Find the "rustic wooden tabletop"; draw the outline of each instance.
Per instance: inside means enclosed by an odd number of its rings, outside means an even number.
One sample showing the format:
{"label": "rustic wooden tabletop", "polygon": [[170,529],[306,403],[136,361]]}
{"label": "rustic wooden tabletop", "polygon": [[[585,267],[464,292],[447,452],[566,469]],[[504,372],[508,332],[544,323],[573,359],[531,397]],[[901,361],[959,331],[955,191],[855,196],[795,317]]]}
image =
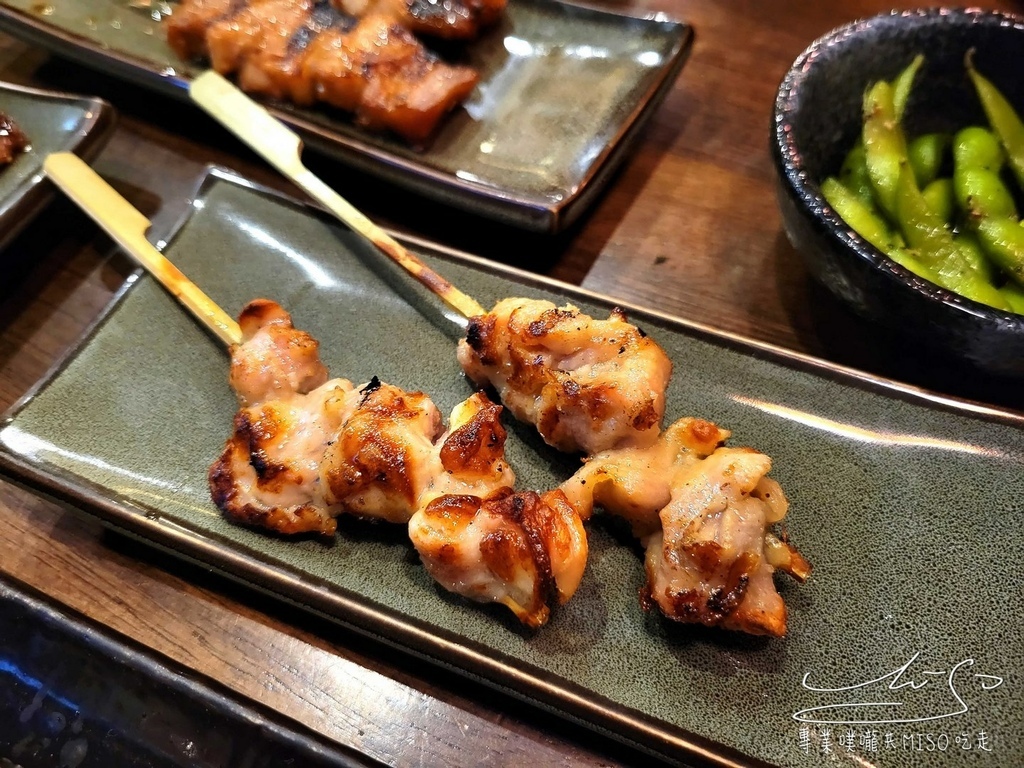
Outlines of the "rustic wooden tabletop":
{"label": "rustic wooden tabletop", "polygon": [[[312,154],[308,164],[372,218],[388,226],[674,315],[944,393],[1022,409],[1024,397],[1018,387],[973,376],[865,325],[812,280],[781,229],[768,150],[774,93],[785,71],[807,44],[836,25],[891,8],[878,0],[831,2],[764,0],[597,0],[603,8],[634,14],[660,11],[693,24],[696,38],[689,61],[635,147],[591,210],[566,233],[553,237],[514,231],[397,191]],[[105,533],[99,525],[5,481],[0,484],[0,573],[31,585],[58,602],[237,692],[384,763],[400,765],[603,765],[647,762],[642,754],[456,676],[399,654],[141,545]],[[4,36],[0,40],[0,79],[102,96],[120,111],[118,129],[93,166],[160,227],[169,224],[208,163],[224,165],[265,184],[287,190],[289,185],[198,111],[65,61]],[[9,407],[70,347],[122,284],[131,267],[69,202],[59,198],[0,255],[0,410]],[[980,3],[1012,11],[1018,3]]]}

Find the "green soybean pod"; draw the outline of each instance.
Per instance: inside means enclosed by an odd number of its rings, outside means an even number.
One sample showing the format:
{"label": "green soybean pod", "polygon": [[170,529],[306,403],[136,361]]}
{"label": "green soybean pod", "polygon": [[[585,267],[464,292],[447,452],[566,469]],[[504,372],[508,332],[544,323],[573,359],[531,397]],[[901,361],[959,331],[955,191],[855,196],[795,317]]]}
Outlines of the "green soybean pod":
{"label": "green soybean pod", "polygon": [[922,194],[933,211],[940,216],[943,221],[948,224],[953,221],[956,204],[953,180],[949,178],[940,178],[933,181],[922,190]]}
{"label": "green soybean pod", "polygon": [[986,218],[979,222],[977,228],[978,237],[989,257],[1017,284],[1024,286],[1024,230],[1015,219]]}
{"label": "green soybean pod", "polygon": [[865,151],[862,141],[857,141],[844,160],[840,171],[839,178],[843,185],[847,189],[870,206],[874,206],[874,194],[867,168]]}
{"label": "green soybean pod", "polygon": [[898,248],[887,254],[891,259],[924,280],[940,285],[940,279],[932,269],[920,261],[913,253],[904,248]]}
{"label": "green soybean pod", "polygon": [[988,129],[981,126],[969,126],[962,129],[955,134],[952,144],[952,152],[955,166],[962,167],[984,168],[993,171],[999,171],[1002,167],[1006,160],[1005,153],[997,137]]}
{"label": "green soybean pod", "polygon": [[970,76],[987,117],[991,125],[1006,151],[1009,164],[1023,190],[1024,188],[1024,124],[1012,106],[995,86],[973,67],[973,50],[968,52],[965,62]]}
{"label": "green soybean pod", "polygon": [[919,259],[936,274],[938,284],[967,298],[1001,309],[1009,309],[1009,304],[1000,292],[985,280],[981,274],[973,268],[954,240],[952,234],[941,219],[930,208],[914,181],[913,171],[905,164],[899,174],[897,182],[896,208],[898,220],[907,245],[917,253]]}
{"label": "green soybean pod", "polygon": [[886,253],[900,245],[896,235],[884,220],[857,195],[834,177],[829,177],[821,185],[822,193],[828,203],[844,221],[862,237],[880,250]]}
{"label": "green soybean pod", "polygon": [[938,178],[941,169],[946,157],[947,150],[950,145],[951,140],[948,134],[938,133],[931,133],[919,136],[909,142],[907,150],[909,160],[914,171],[918,186],[923,189]]}
{"label": "green soybean pod", "polygon": [[975,233],[969,230],[964,230],[954,235],[954,241],[973,269],[988,283],[995,284],[998,276],[998,271],[993,263],[986,255],[984,250]]}
{"label": "green soybean pod", "polygon": [[906,140],[895,114],[892,87],[886,81],[878,81],[865,93],[863,109],[864,122],[862,135],[868,172],[879,206],[892,220],[896,220],[896,191],[901,167],[907,160]]}
{"label": "green soybean pod", "polygon": [[932,270],[922,263],[906,249],[899,234],[890,229],[887,223],[867,204],[835,178],[829,177],[822,183],[822,194],[839,216],[862,237],[896,262],[925,280],[938,283],[938,279]]}
{"label": "green soybean pod", "polygon": [[957,202],[968,218],[968,222],[972,225],[982,218],[1013,218],[1016,223],[1017,217],[1016,206],[1012,195],[997,172],[978,167],[958,168],[954,172],[954,190]]}
{"label": "green soybean pod", "polygon": [[916,76],[925,61],[923,54],[918,54],[911,62],[897,77],[892,84],[894,113],[897,120],[902,120]]}
{"label": "green soybean pod", "polygon": [[1002,293],[1010,305],[1013,312],[1024,315],[1024,287],[1014,283],[1009,283],[1000,289]]}

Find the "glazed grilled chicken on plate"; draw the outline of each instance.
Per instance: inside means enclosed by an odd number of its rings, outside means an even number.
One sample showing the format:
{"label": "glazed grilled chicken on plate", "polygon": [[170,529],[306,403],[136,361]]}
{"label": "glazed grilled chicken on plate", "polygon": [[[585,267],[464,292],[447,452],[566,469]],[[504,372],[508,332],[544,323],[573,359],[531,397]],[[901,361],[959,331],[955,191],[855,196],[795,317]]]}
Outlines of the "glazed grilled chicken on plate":
{"label": "glazed grilled chicken on plate", "polygon": [[519,419],[534,425],[547,443],[563,451],[591,454],[623,445],[648,445],[656,439],[665,408],[665,391],[673,366],[663,349],[636,327],[628,323],[623,312],[614,309],[607,321],[591,318],[572,306],[558,307],[551,302],[516,298],[499,301],[491,312],[470,319],[466,337],[458,345],[458,359],[468,377],[479,386],[493,386],[505,406]]}
{"label": "glazed grilled chicken on plate", "polygon": [[501,408],[479,392],[454,408],[446,431],[437,409],[425,393],[411,392],[374,380],[358,389],[344,379],[329,380],[314,338],[293,327],[290,315],[274,302],[258,300],[245,307],[240,318],[244,341],[233,349],[230,381],[241,402],[233,433],[209,474],[212,499],[229,519],[286,534],[309,532],[333,534],[340,513],[408,525],[410,536],[426,568],[442,587],[472,599],[505,604],[529,627],[546,623],[552,605],[568,600],[581,582],[587,556],[587,543],[581,520],[560,491],[541,494],[513,491],[514,474],[504,455],[506,433],[500,422]]}
{"label": "glazed grilled chicken on plate", "polygon": [[669,427],[652,446],[608,450],[587,458],[584,466],[561,487],[572,505],[586,518],[595,505],[626,519],[646,550],[647,600],[672,620],[731,629],[759,635],[784,636],[787,624],[786,607],[774,584],[773,573],[778,568],[803,582],[810,574],[810,565],[798,551],[768,529],[786,516],[787,502],[779,484],[767,476],[772,460],[753,449],[724,447],[729,432],[700,419],[681,419]]}
{"label": "glazed grilled chicken on plate", "polygon": [[418,1],[410,6],[388,2],[365,6],[358,15],[338,11],[325,0],[185,0],[168,22],[168,43],[184,60],[207,58],[218,73],[237,76],[239,86],[245,91],[306,106],[321,102],[353,113],[357,122],[374,130],[390,130],[417,144],[432,136],[444,115],[468,97],[480,76],[469,66],[446,63],[422,44],[410,31],[411,20],[420,19],[420,26],[445,26],[444,19],[452,18],[451,29],[464,29],[469,21],[474,30],[491,14],[483,11],[494,3],[483,3],[477,12],[475,4],[451,6],[465,11],[414,15],[408,8],[435,7]]}

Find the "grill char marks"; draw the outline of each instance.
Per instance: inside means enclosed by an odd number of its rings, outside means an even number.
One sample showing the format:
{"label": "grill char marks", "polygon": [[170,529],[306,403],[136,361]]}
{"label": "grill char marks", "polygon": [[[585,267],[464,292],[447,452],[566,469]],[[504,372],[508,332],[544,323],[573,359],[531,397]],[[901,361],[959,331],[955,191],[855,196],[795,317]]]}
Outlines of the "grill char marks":
{"label": "grill char marks", "polygon": [[[213,69],[224,75],[237,75],[239,86],[247,92],[308,107],[319,101],[353,113],[357,123],[372,130],[390,130],[414,144],[422,144],[433,134],[444,115],[466,99],[478,83],[478,74],[469,66],[449,65],[424,47],[408,28],[415,25],[406,0],[389,0],[363,5],[358,19],[325,0],[184,0],[168,27],[168,42],[183,59],[209,57]],[[426,7],[432,4],[416,0]]]}

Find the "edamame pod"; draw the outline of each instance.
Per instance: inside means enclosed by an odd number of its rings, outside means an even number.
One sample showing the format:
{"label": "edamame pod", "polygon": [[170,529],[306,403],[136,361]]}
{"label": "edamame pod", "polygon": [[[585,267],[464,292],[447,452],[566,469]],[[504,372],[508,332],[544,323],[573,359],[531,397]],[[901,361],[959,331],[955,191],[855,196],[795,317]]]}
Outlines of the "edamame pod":
{"label": "edamame pod", "polygon": [[918,254],[918,258],[936,274],[938,284],[967,298],[1001,309],[1009,309],[1009,302],[974,269],[959,248],[942,220],[932,211],[915,183],[912,171],[905,162],[898,175],[895,200],[897,219],[908,246]]}
{"label": "edamame pod", "polygon": [[903,245],[897,236],[881,218],[855,194],[835,178],[830,177],[821,185],[822,193],[828,203],[847,224],[866,240],[880,250],[887,254],[894,249]]}
{"label": "edamame pod", "polygon": [[879,206],[892,220],[896,221],[896,190],[901,168],[907,161],[906,141],[895,113],[892,88],[886,81],[879,81],[866,91],[863,108],[864,122],[862,135],[867,169]]}
{"label": "edamame pod", "polygon": [[986,115],[991,125],[1006,151],[1008,161],[1020,185],[1024,190],[1024,124],[1011,105],[997,88],[973,67],[973,50],[967,53],[965,63]]}
{"label": "edamame pod", "polygon": [[822,194],[839,216],[861,236],[900,265],[922,278],[938,284],[937,275],[906,249],[902,239],[899,234],[891,230],[887,223],[855,194],[834,178],[830,177],[822,185]]}
{"label": "edamame pod", "polygon": [[840,180],[845,188],[853,193],[867,205],[874,207],[874,194],[867,168],[865,151],[862,142],[858,141],[847,155],[840,170]]}
{"label": "edamame pod", "polygon": [[923,189],[922,193],[931,209],[947,224],[952,223],[955,209],[955,200],[953,179],[941,178],[933,181]]}
{"label": "edamame pod", "polygon": [[918,54],[904,70],[897,76],[892,85],[894,112],[897,120],[902,120],[909,98],[913,83],[917,74],[924,62],[923,54]]}
{"label": "edamame pod", "polygon": [[937,133],[921,135],[908,143],[908,157],[915,174],[916,180],[919,188],[923,189],[938,178],[941,169],[946,156],[946,151],[950,144],[950,138],[947,134]]}
{"label": "edamame pod", "polygon": [[1024,229],[1013,219],[1002,219],[989,218],[979,221],[977,228],[978,237],[990,258],[1013,280],[1019,285],[1024,286]]}
{"label": "edamame pod", "polygon": [[973,269],[987,282],[994,285],[998,276],[996,268],[986,254],[974,231],[964,230],[954,235],[954,241]]}
{"label": "edamame pod", "polygon": [[998,173],[984,168],[958,168],[954,172],[954,190],[957,202],[968,218],[968,222],[973,226],[981,218],[1012,218],[1016,222],[1018,217],[1015,203],[1012,195],[1006,187]]}
{"label": "edamame pod", "polygon": [[956,167],[984,168],[993,171],[999,171],[1005,161],[1005,153],[997,137],[989,130],[981,126],[969,126],[957,132],[953,139],[952,148],[954,163]]}

